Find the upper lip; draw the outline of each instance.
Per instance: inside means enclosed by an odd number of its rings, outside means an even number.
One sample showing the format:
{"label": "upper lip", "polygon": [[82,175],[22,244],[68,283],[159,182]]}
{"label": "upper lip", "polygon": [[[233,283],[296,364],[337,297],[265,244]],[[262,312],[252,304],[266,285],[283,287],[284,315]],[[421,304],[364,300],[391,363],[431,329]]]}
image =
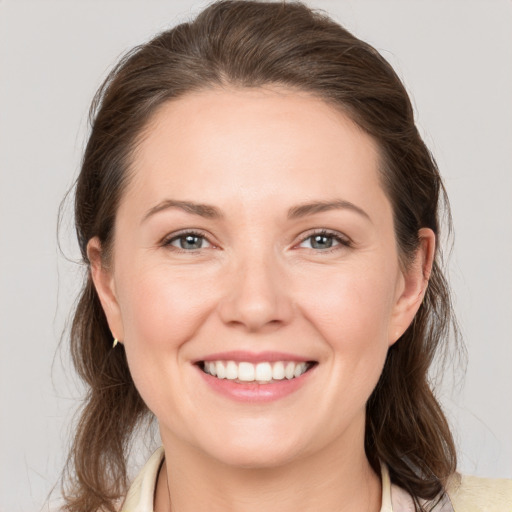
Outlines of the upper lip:
{"label": "upper lip", "polygon": [[272,351],[254,352],[235,350],[210,354],[192,361],[195,364],[207,361],[224,361],[247,362],[251,363],[283,361],[304,362],[309,362],[314,361],[310,358],[301,356],[296,354]]}

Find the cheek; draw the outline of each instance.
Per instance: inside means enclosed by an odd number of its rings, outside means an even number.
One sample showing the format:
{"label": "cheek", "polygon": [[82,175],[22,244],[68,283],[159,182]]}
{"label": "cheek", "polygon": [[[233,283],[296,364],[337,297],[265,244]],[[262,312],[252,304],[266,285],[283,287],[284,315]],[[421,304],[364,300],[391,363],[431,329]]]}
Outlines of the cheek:
{"label": "cheek", "polygon": [[348,266],[335,272],[327,272],[323,279],[317,275],[314,282],[306,283],[303,291],[304,301],[308,306],[304,308],[305,314],[309,314],[310,318],[324,333],[324,337],[336,343],[353,344],[358,348],[362,344],[371,344],[381,340],[387,344],[387,331],[394,304],[396,271],[388,269],[386,273],[375,267],[369,267],[357,270]]}
{"label": "cheek", "polygon": [[[187,378],[187,364],[183,365],[189,340],[193,340],[204,323],[211,300],[210,295],[211,286],[205,286],[204,274],[200,279],[195,273],[193,278],[190,272],[186,273],[172,269],[164,264],[157,264],[152,266],[140,266],[137,271],[126,271],[120,278],[119,294],[125,335],[124,343],[130,372],[138,391],[150,410],[159,418],[166,418],[166,422],[174,425],[176,418],[188,415],[193,406],[185,396],[181,396],[179,392]],[[171,410],[180,413],[168,417]]]}
{"label": "cheek", "polygon": [[383,367],[388,349],[388,333],[394,302],[396,272],[391,271],[383,272],[374,267],[363,272],[357,272],[353,269],[348,269],[329,276],[317,283],[325,286],[316,288],[316,293],[312,294],[305,310],[309,316],[309,320],[327,343],[331,356],[330,360],[333,379],[337,384],[337,389],[333,392],[344,394],[346,401],[352,401],[355,407],[360,407],[365,403],[378,381]]}
{"label": "cheek", "polygon": [[128,272],[122,282],[126,283],[120,291],[122,316],[125,324],[126,343],[131,344],[143,345],[147,348],[160,346],[179,345],[188,339],[192,337],[202,317],[203,305],[207,302],[208,288],[198,277],[192,278],[189,272],[185,275],[156,265],[152,268],[143,269],[134,276]]}

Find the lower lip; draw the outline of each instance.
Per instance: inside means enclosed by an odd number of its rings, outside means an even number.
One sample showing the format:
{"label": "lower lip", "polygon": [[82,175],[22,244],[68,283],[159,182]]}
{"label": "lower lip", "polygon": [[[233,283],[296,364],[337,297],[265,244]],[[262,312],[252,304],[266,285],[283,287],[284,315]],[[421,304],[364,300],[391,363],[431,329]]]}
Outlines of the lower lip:
{"label": "lower lip", "polygon": [[265,384],[260,384],[256,382],[238,383],[232,380],[226,379],[219,379],[206,373],[201,368],[196,367],[207,385],[217,392],[234,400],[241,402],[269,402],[281,399],[293,393],[301,388],[309,379],[310,375],[315,369],[316,365],[297,378],[290,379],[285,379]]}

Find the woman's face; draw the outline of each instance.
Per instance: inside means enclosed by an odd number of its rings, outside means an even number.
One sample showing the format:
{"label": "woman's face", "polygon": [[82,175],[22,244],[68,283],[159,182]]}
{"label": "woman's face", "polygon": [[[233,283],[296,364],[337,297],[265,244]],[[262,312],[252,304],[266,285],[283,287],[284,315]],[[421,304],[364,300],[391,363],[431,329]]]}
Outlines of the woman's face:
{"label": "woman's face", "polygon": [[263,89],[214,89],[191,94],[161,106],[149,125],[132,161],[132,176],[117,213],[111,270],[100,267],[98,241],[94,238],[89,247],[95,281],[114,336],[123,341],[132,377],[143,399],[158,419],[164,444],[177,449],[187,447],[202,456],[245,467],[278,465],[328,449],[362,449],[366,402],[379,378],[388,349],[406,329],[420,304],[423,287],[422,260],[405,275],[400,269],[394,233],[391,205],[378,180],[379,157],[375,143],[346,116],[309,95],[275,87]]}

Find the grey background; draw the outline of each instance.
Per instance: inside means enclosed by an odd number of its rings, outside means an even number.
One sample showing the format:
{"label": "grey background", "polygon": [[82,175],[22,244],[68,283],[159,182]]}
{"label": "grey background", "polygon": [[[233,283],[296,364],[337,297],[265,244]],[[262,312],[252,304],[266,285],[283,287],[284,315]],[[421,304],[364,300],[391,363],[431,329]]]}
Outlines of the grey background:
{"label": "grey background", "polygon": [[[158,31],[187,19],[190,13],[197,13],[206,2],[139,0],[106,1],[0,0],[0,512],[38,511],[63,466],[73,412],[79,403],[80,389],[73,376],[65,349],[53,358],[78,289],[81,269],[73,260],[79,256],[73,240],[71,213],[68,203],[60,236],[67,259],[57,252],[57,207],[76,175],[87,132],[87,110],[95,89],[120,54]],[[460,373],[448,374],[447,383],[438,390],[456,434],[462,471],[483,476],[512,477],[512,95],[512,2],[508,0],[457,1],[383,0],[307,1],[325,10],[360,37],[375,45],[400,73],[412,95],[421,132],[436,157],[447,186],[453,210],[456,238],[450,268],[456,307],[468,350],[469,360],[463,388]]]}

